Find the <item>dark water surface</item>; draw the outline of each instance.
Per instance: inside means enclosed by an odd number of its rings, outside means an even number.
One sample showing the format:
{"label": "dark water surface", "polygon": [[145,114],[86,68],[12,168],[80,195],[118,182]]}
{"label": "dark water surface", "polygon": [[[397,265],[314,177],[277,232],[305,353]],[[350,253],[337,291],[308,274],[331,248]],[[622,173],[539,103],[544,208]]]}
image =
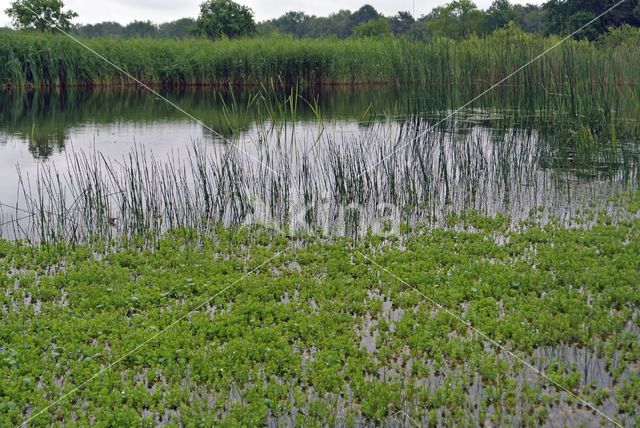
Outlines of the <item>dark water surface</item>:
{"label": "dark water surface", "polygon": [[[416,222],[439,222],[448,214],[470,210],[493,216],[501,214],[522,220],[541,207],[545,219],[554,216],[568,221],[587,205],[604,204],[617,192],[638,188],[640,150],[632,113],[616,112],[617,132],[597,114],[594,118],[572,116],[546,104],[525,108],[513,105],[513,101],[492,97],[441,122],[463,100],[430,92],[428,88],[343,87],[275,90],[260,87],[241,90],[192,88],[161,91],[164,95],[214,130],[215,134],[151,93],[138,89],[31,92],[0,92],[0,196],[3,237],[15,234],[11,219],[27,217],[38,207],[47,206],[50,215],[71,215],[70,206],[77,210],[79,195],[86,195],[87,182],[76,183],[78,169],[100,164],[93,173],[122,177],[132,167],[130,155],[137,152],[150,172],[147,181],[190,164],[183,182],[194,191],[192,199],[206,199],[208,204],[166,202],[135,216],[185,217],[180,211],[201,210],[193,217],[233,223],[274,220],[298,227],[314,227],[332,233],[347,233],[350,227],[380,229],[389,219]],[[218,172],[215,185],[209,179],[198,192],[198,172],[192,160],[200,156],[209,157],[207,164]],[[57,189],[66,205],[50,202],[52,190],[38,193],[36,182],[57,181],[55,171],[62,174]],[[110,218],[126,221],[128,216],[117,208],[127,202],[127,195],[116,195],[105,210]],[[124,181],[103,180],[104,193],[124,192]],[[167,186],[148,186],[145,198],[158,198]],[[209,193],[219,196],[215,207],[208,203]],[[168,221],[154,225],[164,228],[177,225]],[[84,207],[83,216],[96,217]],[[284,175],[275,180],[273,170]],[[45,192],[38,205],[33,201]],[[77,156],[86,160],[81,167]],[[150,225],[146,218],[142,230]]]}

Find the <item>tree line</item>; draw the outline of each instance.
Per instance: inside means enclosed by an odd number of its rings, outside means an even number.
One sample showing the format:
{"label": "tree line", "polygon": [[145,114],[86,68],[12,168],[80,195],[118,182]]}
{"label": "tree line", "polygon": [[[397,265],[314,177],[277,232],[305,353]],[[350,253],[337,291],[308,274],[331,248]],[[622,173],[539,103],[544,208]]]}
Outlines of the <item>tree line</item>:
{"label": "tree line", "polygon": [[[344,9],[326,16],[309,15],[301,11],[290,11],[277,18],[256,23],[251,9],[229,0],[209,0],[201,3],[199,18],[184,18],[158,25],[149,21],[135,21],[125,25],[115,22],[104,22],[95,24],[71,25],[71,20],[78,15],[72,11],[63,11],[64,5],[61,0],[17,0],[6,11],[16,28],[29,28],[46,32],[48,24],[42,17],[46,16],[50,22],[73,31],[77,35],[83,37],[111,37],[134,38],[140,37],[169,38],[207,37],[211,38],[256,36],[278,34],[299,38],[397,37],[402,36],[420,40],[436,37],[463,39],[473,35],[483,36],[507,25],[516,26],[528,33],[567,35],[580,28],[616,4],[619,0],[549,0],[540,6],[513,4],[508,0],[494,0],[489,8],[482,10],[471,0],[454,0],[417,18],[407,11],[400,11],[393,16],[385,16],[367,3],[354,12]],[[628,0],[591,24],[575,37],[594,40],[610,29],[626,25],[640,28],[640,0]]]}

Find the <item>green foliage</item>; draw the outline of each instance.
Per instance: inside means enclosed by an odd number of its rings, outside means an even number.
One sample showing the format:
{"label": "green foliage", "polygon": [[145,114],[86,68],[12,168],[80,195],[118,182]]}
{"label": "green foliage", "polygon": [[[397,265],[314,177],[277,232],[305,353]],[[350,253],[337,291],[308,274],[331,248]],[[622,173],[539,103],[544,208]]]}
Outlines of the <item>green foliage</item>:
{"label": "green foliage", "polygon": [[379,37],[388,36],[392,34],[389,28],[388,20],[385,18],[378,18],[380,19],[371,20],[365,23],[357,25],[354,29],[353,33],[355,37],[361,38],[366,37]]}
{"label": "green foliage", "polygon": [[[59,244],[35,245],[0,240],[0,306],[2,310],[0,361],[0,425],[18,425],[76,386],[88,383],[29,423],[35,426],[62,424],[125,426],[152,424],[160,418],[170,425],[265,425],[291,419],[305,425],[337,425],[351,421],[375,425],[482,425],[488,421],[536,426],[570,415],[573,421],[590,421],[591,411],[584,413],[568,394],[478,336],[466,323],[474,326],[541,369],[557,383],[592,402],[623,425],[633,425],[640,393],[640,350],[637,333],[640,221],[636,216],[615,227],[599,222],[588,229],[532,226],[518,231],[506,227],[508,219],[461,215],[457,217],[482,229],[475,232],[419,228],[399,242],[371,235],[360,242],[310,237],[284,237],[259,228],[223,228],[197,236],[177,229],[161,237],[151,248],[122,240],[105,246]],[[464,319],[464,324],[430,303],[432,299]],[[127,354],[125,359],[89,381],[94,374]]]}
{"label": "green foliage", "polygon": [[[208,40],[90,39],[83,41],[91,48],[104,55],[140,80],[151,83],[179,85],[191,84],[224,85],[231,83],[268,83],[272,78],[287,83],[316,83],[423,82],[442,89],[443,93],[455,89],[485,90],[491,82],[496,82],[541,52],[557,43],[557,39],[521,33],[517,38],[506,39],[501,31],[495,36],[453,42],[434,38],[425,43],[408,39],[374,38],[338,40],[326,39],[293,40],[285,37],[207,41]],[[119,85],[127,82],[125,76],[61,34],[48,36],[15,32],[0,33],[0,60],[5,67],[0,68],[0,86],[105,85]],[[584,94],[584,98],[591,98],[594,90],[608,91],[621,83],[638,81],[637,46],[631,42],[615,47],[605,44],[580,43],[571,41],[545,55],[533,66],[513,77],[510,88],[523,96],[519,102],[527,101],[531,92],[552,90],[559,94],[570,82],[573,95]],[[593,87],[592,73],[608,77],[598,80],[599,86]],[[575,97],[569,96],[561,99],[580,106]],[[572,79],[567,81],[564,67],[572,67],[565,70]],[[381,20],[373,28],[383,27]]]}
{"label": "green foliage", "polygon": [[[383,16],[374,8],[370,5],[366,4],[353,13],[348,10],[341,10],[326,17],[310,16],[301,11],[294,11],[288,12],[278,18],[272,19],[258,24],[259,32],[266,35],[277,33],[291,35],[298,38],[311,37],[315,38],[328,37],[336,37],[342,39],[346,38],[354,34],[354,29],[360,25],[383,18]],[[398,30],[407,31],[404,12],[400,12],[401,22],[398,20],[394,21]]]}
{"label": "green foliage", "polygon": [[143,37],[166,38],[173,38],[182,39],[192,37],[195,30],[195,20],[191,18],[184,18],[177,20],[156,25],[148,21],[134,21],[124,26],[116,22],[103,22],[95,24],[75,25],[73,29],[74,34],[80,37],[88,38],[107,37],[117,37],[130,38]]}
{"label": "green foliage", "polygon": [[326,17],[311,16],[301,12],[292,11],[286,13],[280,17],[262,22],[257,25],[259,33],[265,35],[276,33],[291,35],[299,38],[310,37],[315,38],[336,37],[342,39],[346,38],[351,35],[352,28],[351,23],[351,19],[352,13],[348,10],[341,10]]}
{"label": "green foliage", "polygon": [[74,26],[73,31],[77,36],[90,38],[93,37],[124,37],[126,33],[125,27],[116,22],[105,22],[107,21],[95,24],[78,25]]}
{"label": "green foliage", "polygon": [[200,14],[196,22],[196,30],[198,34],[213,39],[224,37],[234,38],[252,35],[255,31],[256,27],[251,9],[246,6],[241,5],[231,0],[208,0],[200,5]]}
{"label": "green foliage", "polygon": [[160,24],[158,27],[157,36],[162,37],[182,39],[187,38],[192,35],[195,31],[196,21],[191,18],[182,18],[177,20]]}
{"label": "green foliage", "polygon": [[125,33],[127,37],[139,38],[150,37],[156,34],[158,28],[150,21],[136,21],[138,20],[132,22],[125,27]]}
{"label": "green foliage", "polygon": [[311,17],[300,11],[290,11],[278,18],[259,24],[260,32],[268,34],[273,32],[277,32],[301,38],[305,36],[309,31],[310,21],[314,21],[315,17]]}
{"label": "green foliage", "polygon": [[[473,35],[482,36],[502,27],[513,21],[527,33],[566,34],[584,24],[614,4],[613,0],[604,3],[593,0],[549,0],[541,6],[513,4],[508,0],[495,0],[486,11],[480,10],[472,0],[456,0],[435,9],[416,20],[408,11],[400,11],[394,16],[387,17],[391,32],[397,36],[407,36],[424,41],[436,36],[458,39]],[[142,21],[135,21],[125,26],[114,22],[107,22],[74,26],[74,32],[83,37],[136,37],[181,38],[203,34],[207,37],[219,37],[227,32],[227,37],[236,37],[240,34],[285,34],[300,38],[312,38],[335,37],[343,39],[353,34],[355,28],[370,21],[385,18],[368,3],[353,13],[349,10],[340,10],[327,16],[308,15],[302,11],[290,11],[277,18],[254,24],[249,9],[228,1],[221,2],[215,7],[207,7],[207,22],[211,22],[212,10],[216,9],[220,19],[216,19],[217,24],[205,26],[201,18],[200,28],[196,29],[196,21],[189,17],[158,25]],[[625,24],[635,26],[640,25],[640,3],[635,0],[629,0],[612,11],[585,30],[578,38],[594,39],[608,30]]]}
{"label": "green foliage", "polygon": [[15,27],[19,29],[34,29],[41,32],[50,31],[55,31],[57,27],[67,31],[71,29],[71,20],[79,15],[72,11],[63,11],[64,5],[63,1],[59,0],[17,0],[4,12],[11,18]]}
{"label": "green foliage", "polygon": [[372,5],[365,4],[350,16],[349,20],[349,24],[352,29],[359,25],[364,24],[372,20],[376,20],[382,17]]}
{"label": "green foliage", "polygon": [[[407,11],[399,11],[395,16],[387,17],[391,32],[397,36],[405,36],[428,42],[433,36],[445,36],[458,39],[467,37],[472,34],[480,36],[487,34],[513,21],[525,31],[531,33],[543,33],[545,29],[545,12],[541,6],[513,4],[507,0],[497,0],[485,11],[478,9],[472,0],[463,0],[452,2],[442,7],[435,8],[428,14],[416,19]],[[258,23],[259,33],[267,35],[274,33],[287,34],[299,38],[310,37],[314,38],[329,37],[346,38],[353,34],[355,27],[370,21],[383,18],[371,5],[365,5],[356,11],[342,10],[325,17],[305,14],[301,11],[291,11],[277,18]],[[472,26],[468,28],[456,28],[457,25]]]}
{"label": "green foliage", "polygon": [[539,34],[544,33],[546,27],[545,16],[545,12],[541,6],[527,4],[526,6],[519,4],[512,6],[517,15],[517,23],[523,31],[530,33],[537,33]]}
{"label": "green foliage", "polygon": [[397,36],[407,34],[410,32],[415,23],[415,19],[409,12],[405,11],[401,11],[396,15],[389,19],[389,26],[392,32]]}
{"label": "green foliage", "polygon": [[597,40],[599,44],[612,48],[622,47],[631,48],[640,46],[640,28],[625,24],[619,27],[610,28],[608,32],[601,35]]}
{"label": "green foliage", "polygon": [[487,24],[485,14],[470,0],[455,0],[443,6],[435,8],[431,12],[427,26],[431,32],[435,37],[448,37],[454,39],[463,39],[473,34],[477,35],[481,35],[485,33]]}
{"label": "green foliage", "polygon": [[[543,5],[547,18],[546,32],[550,34],[570,34],[596,18],[619,2],[615,0],[549,0]],[[617,27],[626,24],[634,26],[640,26],[640,17],[633,13],[640,3],[635,0],[623,2],[575,35],[575,39],[583,39],[594,40],[606,32],[610,27]]]}
{"label": "green foliage", "polygon": [[490,8],[486,10],[487,22],[487,30],[490,32],[503,27],[508,24],[517,20],[518,16],[515,7],[507,0],[494,0]]}

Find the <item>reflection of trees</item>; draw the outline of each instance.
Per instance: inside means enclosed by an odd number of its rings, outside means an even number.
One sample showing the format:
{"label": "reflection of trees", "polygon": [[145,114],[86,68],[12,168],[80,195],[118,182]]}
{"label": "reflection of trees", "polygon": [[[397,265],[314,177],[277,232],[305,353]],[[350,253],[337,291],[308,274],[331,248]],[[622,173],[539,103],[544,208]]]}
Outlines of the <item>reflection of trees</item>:
{"label": "reflection of trees", "polygon": [[11,135],[17,135],[28,143],[29,150],[35,158],[46,158],[52,154],[55,149],[62,150],[67,139],[68,129],[65,119],[65,112],[68,102],[68,97],[65,92],[52,94],[51,92],[4,92],[0,93],[0,99],[2,103],[0,109],[0,125]]}
{"label": "reflection of trees", "polygon": [[[436,87],[411,86],[407,87],[376,87],[234,88],[193,88],[163,89],[163,95],[225,137],[249,130],[254,124],[269,123],[314,122],[320,119],[356,120],[364,126],[383,117],[403,121],[407,116],[418,115],[436,122],[470,98],[468,93]],[[143,89],[128,88],[83,90],[75,88],[49,91],[0,91],[0,133],[23,139],[35,158],[46,158],[57,150],[63,150],[71,129],[87,124],[106,125],[122,122],[146,124],[157,120],[170,121],[188,120],[183,113]],[[579,161],[589,164],[591,157],[619,160],[617,152],[627,147],[614,142],[633,139],[640,133],[640,123],[618,112],[637,111],[639,99],[617,93],[609,95],[616,103],[608,108],[588,103],[580,104],[576,113],[567,112],[563,97],[550,98],[541,90],[524,97],[506,88],[496,90],[474,104],[473,109],[455,114],[458,132],[465,132],[460,122],[481,122],[486,126],[494,128],[504,127],[541,130],[543,135],[557,135],[560,147],[571,147],[578,153],[569,155],[574,165]],[[448,126],[452,121],[444,121],[441,126]],[[486,112],[499,112],[495,116]]]}
{"label": "reflection of trees", "polygon": [[[110,124],[121,122],[143,123],[155,120],[185,120],[184,114],[168,104],[142,89],[130,88],[84,90],[75,88],[64,90],[40,91],[0,91],[0,132],[23,139],[29,146],[31,153],[37,158],[46,158],[56,150],[63,149],[71,128],[88,123],[98,124]],[[276,122],[292,120],[291,103],[295,101],[295,121],[314,121],[318,119],[314,110],[317,106],[324,119],[339,118],[362,119],[363,112],[382,113],[389,111],[402,95],[396,89],[374,88],[364,89],[344,88],[309,88],[270,89],[186,88],[163,90],[165,96],[224,136],[230,136],[235,132],[247,131],[253,123],[264,121]]]}

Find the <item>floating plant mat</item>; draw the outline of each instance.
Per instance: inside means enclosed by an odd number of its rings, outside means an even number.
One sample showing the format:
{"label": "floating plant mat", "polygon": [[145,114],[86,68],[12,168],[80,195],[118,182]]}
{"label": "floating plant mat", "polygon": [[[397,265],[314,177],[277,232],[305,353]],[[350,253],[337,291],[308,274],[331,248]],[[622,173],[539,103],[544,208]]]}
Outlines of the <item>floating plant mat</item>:
{"label": "floating plant mat", "polygon": [[[204,234],[193,229],[174,230],[147,246],[144,239],[80,245],[62,243],[34,246],[17,241],[0,241],[1,326],[0,365],[2,392],[0,423],[17,425],[196,308],[195,312],[36,418],[32,425],[72,424],[154,425],[158,424],[207,425],[222,421],[232,425],[320,424],[483,425],[598,425],[606,420],[423,298],[437,301],[621,424],[631,427],[638,422],[640,393],[640,286],[640,220],[632,216],[613,225],[600,216],[589,229],[530,224],[525,231],[510,230],[501,219],[460,217],[450,228],[415,228],[394,236],[366,235],[356,242],[345,238],[285,237],[262,228],[215,228]],[[634,193],[618,199],[619,210],[637,212],[640,199]],[[453,230],[466,227],[472,220],[475,232]],[[406,281],[401,283],[378,265]]]}

